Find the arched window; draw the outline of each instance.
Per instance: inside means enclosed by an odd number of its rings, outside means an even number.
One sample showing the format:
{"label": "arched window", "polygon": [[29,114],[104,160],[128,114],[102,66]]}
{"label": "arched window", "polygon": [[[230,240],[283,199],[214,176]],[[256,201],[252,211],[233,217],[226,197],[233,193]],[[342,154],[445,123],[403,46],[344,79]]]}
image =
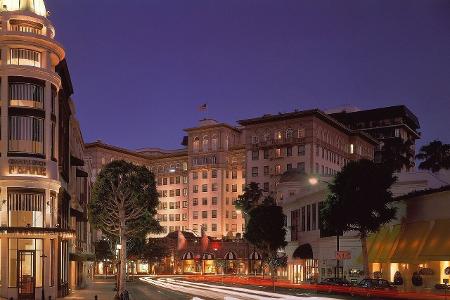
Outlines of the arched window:
{"label": "arched window", "polygon": [[265,142],[268,142],[270,140],[270,136],[271,134],[268,130],[266,133],[265,131],[263,138]]}
{"label": "arched window", "polygon": [[211,146],[213,151],[217,151],[218,149],[218,140],[217,135],[213,135],[211,141]]}
{"label": "arched window", "polygon": [[281,140],[283,136],[283,134],[281,130],[279,130],[275,132],[275,139],[277,140]]}
{"label": "arched window", "polygon": [[292,128],[288,128],[286,131],[286,139],[290,139],[293,138],[293,134],[294,132]]}
{"label": "arched window", "polygon": [[209,149],[209,141],[208,136],[204,136],[203,138],[202,147],[203,152],[207,152]]}
{"label": "arched window", "polygon": [[194,152],[198,152],[199,151],[200,143],[199,137],[194,137],[193,146],[193,150]]}

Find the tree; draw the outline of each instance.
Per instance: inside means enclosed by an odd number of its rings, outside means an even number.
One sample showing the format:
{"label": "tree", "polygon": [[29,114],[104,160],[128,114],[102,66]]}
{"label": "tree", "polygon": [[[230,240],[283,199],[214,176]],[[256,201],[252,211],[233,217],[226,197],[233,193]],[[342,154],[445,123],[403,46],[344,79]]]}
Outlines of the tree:
{"label": "tree", "polygon": [[401,137],[398,137],[385,140],[382,150],[382,163],[389,167],[394,171],[401,171],[403,167],[408,169],[414,167],[414,156],[413,143],[409,140],[404,141]]}
{"label": "tree", "polygon": [[94,244],[95,253],[95,257],[96,261],[102,261],[114,258],[114,254],[108,241],[104,239],[103,239],[96,241]]}
{"label": "tree", "polygon": [[441,141],[435,140],[430,143],[430,144],[422,146],[419,153],[416,156],[416,158],[423,161],[419,165],[419,169],[430,170],[434,173],[438,172],[442,169],[450,169],[450,144],[443,144]]}
{"label": "tree", "polygon": [[146,243],[143,248],[142,257],[143,259],[147,260],[147,262],[153,266],[156,263],[162,260],[170,255],[169,247],[168,247],[167,243],[165,243],[163,239],[149,239]]}
{"label": "tree", "polygon": [[144,166],[138,166],[121,160],[117,160],[106,165],[98,175],[92,191],[92,198],[89,207],[89,213],[91,222],[96,228],[100,230],[112,240],[118,240],[121,247],[119,262],[120,261],[118,288],[118,295],[121,295],[125,289],[125,281],[127,254],[127,241],[131,238],[144,236],[148,233],[153,232],[159,232],[160,228],[158,221],[154,218],[156,214],[156,208],[158,204],[158,196],[155,183],[154,175]]}
{"label": "tree", "polygon": [[361,160],[348,163],[336,176],[334,180],[329,186],[330,193],[327,198],[321,211],[322,226],[325,230],[337,233],[341,232],[358,231],[362,247],[364,276],[368,276],[369,265],[368,260],[367,241],[366,241],[368,234],[378,231],[382,225],[386,224],[395,218],[396,212],[396,208],[391,206],[393,199],[390,189],[392,185],[396,180],[392,173],[392,170],[382,165],[376,164],[369,160]]}
{"label": "tree", "polygon": [[[263,203],[252,208],[249,212],[249,220],[246,227],[246,231],[243,237],[261,251],[266,257],[268,261],[276,262],[278,258],[278,250],[284,248],[287,244],[285,240],[286,233],[285,222],[285,215],[283,214],[282,207],[275,205],[275,201],[269,196],[264,199]],[[277,265],[276,263],[270,263],[269,265],[271,272],[272,280],[274,285],[276,275]]]}
{"label": "tree", "polygon": [[263,193],[262,189],[259,188],[259,184],[254,182],[249,183],[251,184],[246,185],[244,189],[244,193],[238,197],[238,198],[235,205],[236,209],[240,210],[244,213],[248,213],[251,209],[259,203]]}

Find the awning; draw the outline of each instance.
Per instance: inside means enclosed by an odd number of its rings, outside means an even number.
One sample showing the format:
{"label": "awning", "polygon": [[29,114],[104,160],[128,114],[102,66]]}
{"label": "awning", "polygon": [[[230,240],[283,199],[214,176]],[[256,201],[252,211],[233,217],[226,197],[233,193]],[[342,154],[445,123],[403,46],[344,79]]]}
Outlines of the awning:
{"label": "awning", "polygon": [[402,225],[398,224],[391,227],[387,226],[385,227],[388,228],[388,229],[385,234],[378,253],[376,257],[376,261],[371,261],[374,262],[383,263],[390,262],[392,254],[395,244],[399,237],[401,231]]}
{"label": "awning", "polygon": [[83,160],[72,155],[70,157],[70,162],[71,166],[84,166],[84,160]]}
{"label": "awning", "polygon": [[313,259],[313,252],[312,248],[310,244],[302,244],[295,250],[293,254],[293,258],[302,259]]}
{"label": "awning", "polygon": [[419,255],[419,259],[426,261],[450,261],[450,219],[444,220],[436,220],[432,230],[428,236],[423,248]]}
{"label": "awning", "polygon": [[202,258],[202,260],[212,260],[214,259],[214,255],[210,253],[203,253]]}
{"label": "awning", "polygon": [[224,257],[225,260],[236,260],[237,258],[237,256],[235,252],[229,251],[231,252],[226,253],[226,255]]}
{"label": "awning", "polygon": [[80,169],[76,168],[76,177],[86,178],[88,177],[88,173]]}
{"label": "awning", "polygon": [[419,221],[421,222],[410,223],[406,223],[402,225],[402,230],[399,237],[397,246],[391,258],[391,262],[413,262],[417,260],[418,252],[421,242],[425,240],[427,232],[429,231],[430,226],[430,222],[426,221]]}
{"label": "awning", "polygon": [[189,252],[184,253],[181,258],[181,260],[190,260],[194,259],[194,255],[193,253],[188,251]]}
{"label": "awning", "polygon": [[255,251],[251,253],[249,257],[250,260],[262,260],[262,256],[256,251]]}

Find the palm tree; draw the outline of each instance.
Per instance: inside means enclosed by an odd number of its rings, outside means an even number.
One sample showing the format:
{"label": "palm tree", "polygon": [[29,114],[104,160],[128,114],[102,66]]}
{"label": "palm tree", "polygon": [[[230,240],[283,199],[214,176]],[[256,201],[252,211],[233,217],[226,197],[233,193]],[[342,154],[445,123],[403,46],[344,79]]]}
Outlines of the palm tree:
{"label": "palm tree", "polygon": [[330,193],[321,210],[322,228],[330,232],[334,232],[338,234],[342,232],[357,231],[361,240],[363,259],[363,268],[365,276],[369,276],[369,268],[367,242],[366,240],[369,233],[377,232],[381,226],[388,223],[394,219],[396,214],[396,208],[391,205],[393,198],[390,189],[392,185],[396,180],[391,169],[366,159],[354,161],[346,165],[336,176],[334,180],[329,186]]}
{"label": "palm tree", "polygon": [[441,141],[435,140],[430,143],[430,144],[422,146],[419,153],[416,156],[416,158],[423,161],[419,165],[419,169],[430,170],[434,173],[438,172],[442,169],[450,169],[450,144],[443,144]]}
{"label": "palm tree", "polygon": [[400,171],[404,168],[408,169],[414,167],[414,155],[413,144],[411,140],[404,140],[398,137],[385,140],[382,150],[382,163],[387,166],[388,166],[394,171]]}

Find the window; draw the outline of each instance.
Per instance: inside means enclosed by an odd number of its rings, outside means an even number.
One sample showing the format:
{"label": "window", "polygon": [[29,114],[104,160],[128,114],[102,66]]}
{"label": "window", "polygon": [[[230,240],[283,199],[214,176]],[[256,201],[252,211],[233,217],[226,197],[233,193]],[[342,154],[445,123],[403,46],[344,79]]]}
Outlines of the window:
{"label": "window", "polygon": [[174,214],[169,214],[169,221],[175,221],[175,217]]}
{"label": "window", "polygon": [[41,53],[33,50],[25,49],[10,49],[10,57],[9,64],[16,65],[30,66],[41,67]]}
{"label": "window", "polygon": [[275,148],[275,156],[276,158],[280,158],[281,156],[281,148],[277,148],[276,150]]}
{"label": "window", "polygon": [[264,182],[263,185],[263,191],[265,192],[269,192],[269,182]]}
{"label": "window", "polygon": [[299,145],[298,148],[298,155],[300,156],[304,156],[305,154],[305,145]]}
{"label": "window", "polygon": [[188,189],[187,188],[183,188],[183,196],[187,196],[188,194]]}
{"label": "window", "polygon": [[286,170],[288,171],[292,169],[292,164],[287,164],[287,166]]}
{"label": "window", "polygon": [[175,217],[175,221],[180,221],[180,214],[176,214]]}
{"label": "window", "polygon": [[258,167],[252,167],[252,177],[258,177]]}
{"label": "window", "polygon": [[182,207],[185,208],[189,207],[188,206],[188,201],[183,201],[182,203]]}
{"label": "window", "polygon": [[275,174],[277,175],[281,174],[281,165],[276,165],[275,168]]}
{"label": "window", "polygon": [[227,209],[225,216],[227,218],[229,218],[229,211]]}
{"label": "window", "polygon": [[275,134],[275,139],[277,140],[281,140],[283,136],[282,131],[277,131]]}
{"label": "window", "polygon": [[198,178],[198,172],[193,172],[192,174],[193,180],[197,180]]}
{"label": "window", "polygon": [[232,172],[232,179],[237,179],[237,172],[238,171],[234,170]]}
{"label": "window", "polygon": [[199,151],[200,144],[199,137],[194,137],[193,144],[193,152],[195,152],[195,153]]}
{"label": "window", "polygon": [[174,197],[175,195],[175,191],[174,190],[170,190],[169,193],[169,197]]}
{"label": "window", "polygon": [[312,230],[316,230],[317,220],[317,206],[314,202],[314,204],[312,204]]}
{"label": "window", "polygon": [[294,134],[294,130],[290,128],[286,130],[286,139],[290,139],[293,138]]}
{"label": "window", "polygon": [[202,171],[202,179],[207,179],[208,177],[208,171]]}
{"label": "window", "polygon": [[236,232],[237,230],[237,224],[231,224],[231,230],[232,232]]}
{"label": "window", "polygon": [[170,177],[169,182],[171,184],[175,184],[175,178],[174,177]]}
{"label": "window", "polygon": [[183,213],[182,216],[182,221],[186,221],[187,219],[187,213]]}
{"label": "window", "polygon": [[305,211],[305,207],[302,207],[301,212],[301,220],[302,224],[301,226],[303,233],[306,229],[306,225],[305,227],[306,223]]}
{"label": "window", "polygon": [[316,148],[316,156],[319,156],[320,150],[320,146],[317,145]]}
{"label": "window", "polygon": [[215,169],[214,168],[211,172],[211,177],[213,178],[217,178],[217,170]]}
{"label": "window", "polygon": [[350,144],[350,154],[354,154],[354,144]]}
{"label": "window", "polygon": [[33,192],[8,190],[8,219],[10,227],[44,227],[44,193],[39,193]]}
{"label": "window", "polygon": [[209,149],[209,141],[208,136],[204,136],[203,138],[202,147],[203,152],[207,152]]}
{"label": "window", "polygon": [[292,147],[286,147],[286,156],[288,157],[292,156]]}
{"label": "window", "polygon": [[230,198],[226,197],[226,202],[225,200],[226,205],[229,205],[229,199]]}
{"label": "window", "polygon": [[206,184],[202,184],[202,192],[207,192],[208,190],[208,185]]}
{"label": "window", "polygon": [[211,231],[216,232],[217,230],[217,224],[213,223],[211,229]]}
{"label": "window", "polygon": [[52,121],[51,126],[51,159],[56,160],[56,123]]}
{"label": "window", "polygon": [[212,205],[217,205],[218,201],[218,198],[216,197],[212,197]]}
{"label": "window", "polygon": [[197,206],[198,204],[198,198],[193,198],[193,206]]}
{"label": "window", "polygon": [[232,219],[237,219],[237,212],[236,211],[232,211]]}
{"label": "window", "polygon": [[202,211],[202,219],[206,219],[208,214],[207,211]]}
{"label": "window", "polygon": [[28,116],[11,116],[9,119],[9,152],[18,152],[40,154],[44,154],[44,119]]}
{"label": "window", "polygon": [[202,198],[202,205],[207,205],[208,203],[207,198]]}
{"label": "window", "polygon": [[253,151],[252,152],[252,160],[259,160],[259,150],[255,150]]}
{"label": "window", "polygon": [[229,184],[226,184],[225,187],[226,192],[229,192]]}
{"label": "window", "polygon": [[311,205],[307,205],[307,231],[310,231],[311,229]]}
{"label": "window", "polygon": [[233,184],[232,187],[232,192],[237,192],[237,184]]}
{"label": "window", "polygon": [[169,205],[169,209],[175,209],[175,203],[174,202],[170,202]]}
{"label": "window", "polygon": [[269,159],[269,150],[268,149],[264,149],[263,153],[264,159]]}
{"label": "window", "polygon": [[198,211],[193,211],[193,219],[198,219]]}
{"label": "window", "polygon": [[44,109],[44,87],[40,85],[28,83],[9,83],[9,105],[12,106],[28,107],[33,108]]}
{"label": "window", "polygon": [[[8,241],[9,261],[8,268],[9,278],[8,287],[16,287],[17,285],[18,270],[17,269],[18,265],[17,260],[21,261],[22,270],[34,270],[35,279],[34,277],[36,287],[42,287],[43,278],[42,277],[42,260],[41,256],[43,255],[43,239],[21,239],[9,238]],[[24,256],[21,260],[21,258],[17,257],[20,250],[34,251],[34,255],[29,252],[22,252]]]}
{"label": "window", "polygon": [[186,184],[188,183],[188,177],[187,176],[183,176],[183,183]]}
{"label": "window", "polygon": [[163,185],[167,185],[168,183],[168,179],[167,178],[163,178]]}
{"label": "window", "polygon": [[268,170],[270,170],[269,167],[270,166],[264,166],[264,175],[267,176],[268,176],[270,171]]}
{"label": "window", "polygon": [[304,128],[300,128],[299,130],[298,128],[298,136],[296,137],[301,138],[305,138],[306,136],[306,132]]}
{"label": "window", "polygon": [[218,139],[216,135],[213,135],[211,142],[211,146],[213,151],[217,151],[218,149]]}
{"label": "window", "polygon": [[212,191],[217,191],[218,189],[218,184],[217,183],[213,183],[212,186]]}
{"label": "window", "polygon": [[199,231],[198,230],[198,224],[193,224],[192,230],[195,232]]}
{"label": "window", "polygon": [[257,136],[252,136],[251,140],[252,144],[258,144],[259,142],[259,137]]}
{"label": "window", "polygon": [[211,215],[212,218],[217,218],[217,210],[212,210]]}
{"label": "window", "polygon": [[304,162],[300,162],[297,164],[297,168],[299,171],[304,173],[305,171],[305,164]]}
{"label": "window", "polygon": [[41,30],[39,25],[35,23],[29,24],[13,24],[11,21],[11,31],[17,31],[31,33],[40,35],[42,34],[42,30]]}
{"label": "window", "polygon": [[198,185],[193,185],[193,193],[198,193]]}

